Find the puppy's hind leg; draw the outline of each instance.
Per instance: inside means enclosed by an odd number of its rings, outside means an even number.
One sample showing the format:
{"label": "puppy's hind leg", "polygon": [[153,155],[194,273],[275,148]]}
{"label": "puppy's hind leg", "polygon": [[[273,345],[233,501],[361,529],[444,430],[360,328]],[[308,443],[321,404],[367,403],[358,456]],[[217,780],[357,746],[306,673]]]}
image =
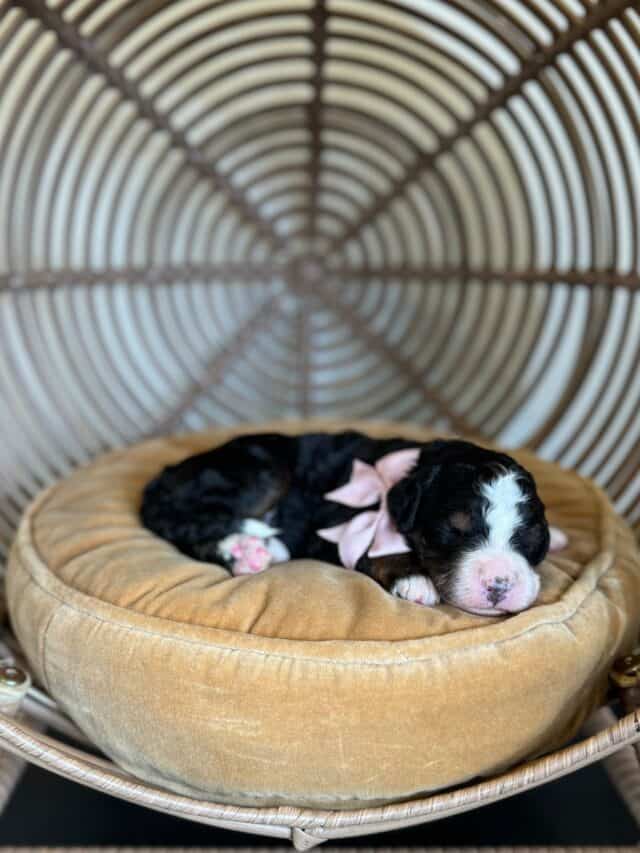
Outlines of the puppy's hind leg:
{"label": "puppy's hind leg", "polygon": [[[231,570],[236,557],[225,549],[220,550],[219,544],[233,534],[244,535],[243,526],[248,520],[260,521],[260,517],[273,507],[288,488],[292,439],[272,434],[240,437],[211,451],[193,456],[167,468],[145,488],[141,510],[142,521],[151,531],[166,539],[182,552],[199,560],[222,563]],[[259,558],[264,556],[260,549],[259,554],[251,554],[251,563],[259,566]],[[259,540],[248,551],[258,550]]]}

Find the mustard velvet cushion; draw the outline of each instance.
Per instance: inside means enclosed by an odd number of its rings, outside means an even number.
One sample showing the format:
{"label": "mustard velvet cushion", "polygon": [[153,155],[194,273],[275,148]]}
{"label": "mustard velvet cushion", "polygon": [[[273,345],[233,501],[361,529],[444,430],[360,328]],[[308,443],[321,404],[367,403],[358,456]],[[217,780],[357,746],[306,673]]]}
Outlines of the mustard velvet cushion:
{"label": "mustard velvet cushion", "polygon": [[[159,439],[107,455],[41,494],[25,514],[9,561],[8,596],[13,626],[37,678],[91,740],[116,762],[140,778],[178,792],[239,805],[293,805],[332,808],[370,806],[423,794],[497,771],[566,742],[605,693],[610,663],[634,644],[640,619],[640,561],[633,537],[601,491],[589,481],[522,451],[513,454],[534,472],[551,523],[568,532],[571,547],[542,564],[542,592],[536,607],[505,619],[473,616],[446,605],[426,608],[391,597],[367,576],[308,559],[282,564],[258,576],[230,577],[222,567],[189,559],[142,527],[137,514],[144,484],[165,465],[229,439],[236,431],[218,431],[177,438]],[[415,427],[355,425],[376,436],[401,434],[421,442],[434,436]],[[264,427],[295,433],[329,426],[316,423]]]}

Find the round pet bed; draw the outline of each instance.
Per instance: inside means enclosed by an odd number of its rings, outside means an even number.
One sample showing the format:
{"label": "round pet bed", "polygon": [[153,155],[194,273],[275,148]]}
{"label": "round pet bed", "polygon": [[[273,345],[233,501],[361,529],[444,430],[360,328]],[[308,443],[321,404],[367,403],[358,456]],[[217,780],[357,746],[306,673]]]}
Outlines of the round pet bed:
{"label": "round pet bed", "polygon": [[[165,465],[230,438],[235,432],[220,430],[175,438],[161,438],[105,456],[43,493],[25,513],[11,556],[7,581],[11,622],[36,677],[94,743],[133,775],[173,791],[239,805],[350,808],[403,800],[498,771],[566,742],[603,698],[612,661],[633,647],[640,620],[640,559],[632,535],[601,491],[589,481],[524,451],[513,453],[534,473],[551,522],[569,534],[570,546],[541,565],[542,591],[535,608],[505,619],[472,616],[445,604],[427,609],[391,597],[369,578],[332,565],[303,560],[280,565],[260,575],[231,578],[223,568],[189,559],[142,527],[137,513],[144,484]],[[430,432],[407,426],[357,424],[374,436],[402,434],[418,441],[433,437]],[[265,427],[295,432],[348,426],[314,423]]]}

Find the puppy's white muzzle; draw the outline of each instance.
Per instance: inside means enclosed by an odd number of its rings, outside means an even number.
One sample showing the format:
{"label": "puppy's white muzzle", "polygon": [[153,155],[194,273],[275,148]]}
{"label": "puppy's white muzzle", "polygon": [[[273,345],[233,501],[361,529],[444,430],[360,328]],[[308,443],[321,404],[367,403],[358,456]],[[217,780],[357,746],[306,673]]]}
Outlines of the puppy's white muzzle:
{"label": "puppy's white muzzle", "polygon": [[530,606],[537,598],[540,588],[540,578],[521,555],[512,551],[500,551],[481,549],[467,555],[457,570],[455,587],[448,599],[462,609],[484,615],[493,615],[519,612]]}

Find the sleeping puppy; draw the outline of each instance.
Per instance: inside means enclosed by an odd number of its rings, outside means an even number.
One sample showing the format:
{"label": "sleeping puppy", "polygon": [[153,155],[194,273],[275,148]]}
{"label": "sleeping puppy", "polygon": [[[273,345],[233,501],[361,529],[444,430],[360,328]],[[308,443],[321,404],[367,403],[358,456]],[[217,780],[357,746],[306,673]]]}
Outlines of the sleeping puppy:
{"label": "sleeping puppy", "polygon": [[532,475],[509,456],[460,440],[438,440],[419,445],[404,439],[374,439],[354,431],[333,434],[319,433],[294,436],[263,434],[243,436],[167,468],[146,486],[140,514],[146,527],[191,557],[223,564],[235,574],[258,572],[275,562],[304,557],[331,562],[366,573],[395,596],[429,606],[442,599],[470,612],[488,615],[515,613],[532,605],[541,587],[535,568],[551,549],[563,548],[567,541],[562,531],[550,529]]}

